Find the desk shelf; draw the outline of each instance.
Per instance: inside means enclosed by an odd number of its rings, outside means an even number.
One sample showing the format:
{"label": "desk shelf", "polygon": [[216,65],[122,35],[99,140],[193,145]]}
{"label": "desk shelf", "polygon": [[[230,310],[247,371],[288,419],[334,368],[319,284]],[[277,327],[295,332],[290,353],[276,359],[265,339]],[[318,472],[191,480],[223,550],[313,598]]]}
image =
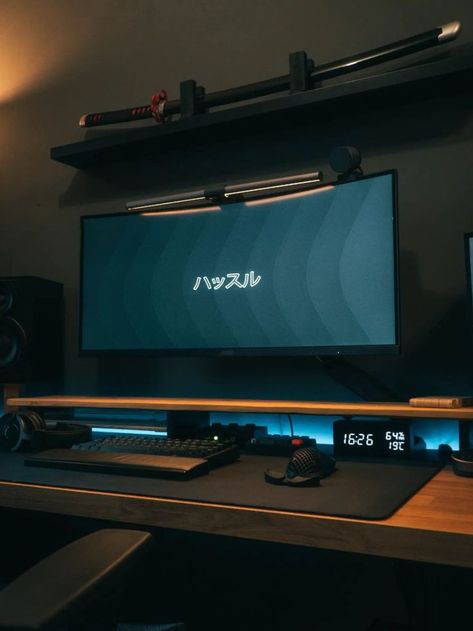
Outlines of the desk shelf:
{"label": "desk shelf", "polygon": [[63,395],[59,396],[31,397],[14,397],[6,400],[9,407],[60,408],[83,407],[100,408],[145,409],[160,410],[242,412],[307,414],[316,415],[365,416],[387,416],[401,418],[449,419],[463,421],[473,421],[473,407],[451,408],[413,407],[406,403],[296,401],[274,400],[230,399],[132,397],[95,397]]}
{"label": "desk shelf", "polygon": [[473,76],[473,54],[461,54],[453,52],[449,57],[374,75],[350,80],[298,93],[182,119],[162,125],[146,126],[103,133],[99,136],[70,144],[53,147],[50,153],[51,159],[80,169],[87,169],[103,163],[140,158],[156,154],[165,147],[204,143],[270,128],[275,128],[305,119],[311,121],[333,119],[341,114],[367,110],[449,94],[469,89]]}
{"label": "desk shelf", "polygon": [[222,399],[176,398],[138,397],[95,397],[62,395],[60,396],[32,397],[14,397],[6,399],[6,409],[12,410],[19,407],[46,408],[72,408],[76,407],[132,409],[170,411],[228,412],[301,414],[339,416],[350,418],[359,416],[422,419],[456,420],[458,424],[460,449],[470,448],[470,427],[473,420],[473,407],[450,408],[414,407],[406,403],[376,402],[340,402]]}

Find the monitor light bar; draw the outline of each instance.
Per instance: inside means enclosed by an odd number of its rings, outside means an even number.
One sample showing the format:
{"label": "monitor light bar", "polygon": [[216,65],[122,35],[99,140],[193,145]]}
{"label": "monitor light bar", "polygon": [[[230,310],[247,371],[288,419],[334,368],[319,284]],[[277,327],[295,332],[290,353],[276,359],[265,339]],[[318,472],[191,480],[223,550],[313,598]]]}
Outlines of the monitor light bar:
{"label": "monitor light bar", "polygon": [[225,198],[242,195],[242,196],[265,192],[278,189],[288,189],[308,186],[322,181],[322,176],[321,172],[315,172],[311,173],[307,173],[264,181],[248,183],[225,187],[223,194]]}
{"label": "monitor light bar", "polygon": [[253,198],[272,191],[278,191],[304,189],[321,182],[323,178],[321,171],[315,171],[276,178],[229,185],[211,190],[200,190],[128,202],[126,204],[127,210],[132,212],[165,211],[177,211],[191,208],[197,210],[202,206],[207,207],[209,202],[218,203],[234,197]]}
{"label": "monitor light bar", "polygon": [[205,196],[204,191],[193,191],[186,194],[173,195],[147,199],[137,201],[127,202],[126,206],[127,210],[140,212],[158,210],[161,208],[164,210],[177,208],[176,210],[181,206],[186,206],[199,204],[199,202],[204,202],[208,205],[208,200]]}

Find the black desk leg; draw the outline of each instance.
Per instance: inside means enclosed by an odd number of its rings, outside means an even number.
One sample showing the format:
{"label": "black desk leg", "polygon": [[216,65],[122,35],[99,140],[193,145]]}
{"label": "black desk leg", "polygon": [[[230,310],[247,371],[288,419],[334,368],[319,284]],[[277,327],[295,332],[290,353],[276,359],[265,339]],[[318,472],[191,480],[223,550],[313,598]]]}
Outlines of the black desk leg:
{"label": "black desk leg", "polygon": [[470,448],[470,433],[471,421],[463,420],[458,420],[459,434],[459,450],[465,450]]}

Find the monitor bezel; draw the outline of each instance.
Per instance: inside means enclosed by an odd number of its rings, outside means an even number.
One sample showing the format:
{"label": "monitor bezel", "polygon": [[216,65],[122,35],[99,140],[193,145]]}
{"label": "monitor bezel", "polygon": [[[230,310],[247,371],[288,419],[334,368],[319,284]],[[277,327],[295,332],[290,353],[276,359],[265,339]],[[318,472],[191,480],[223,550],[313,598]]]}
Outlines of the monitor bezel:
{"label": "monitor bezel", "polygon": [[469,232],[464,234],[464,253],[465,259],[466,277],[467,285],[468,307],[468,311],[471,321],[473,321],[473,279],[472,272],[473,258],[473,254],[470,256],[470,240],[473,240],[473,232]]}
{"label": "monitor bezel", "polygon": [[[132,356],[141,357],[145,356],[176,357],[242,357],[329,356],[378,355],[395,355],[401,352],[400,331],[400,299],[399,276],[398,184],[398,173],[396,169],[391,169],[367,175],[361,175],[349,180],[325,182],[313,187],[313,189],[323,188],[327,186],[341,186],[357,181],[375,178],[386,175],[391,175],[393,184],[393,243],[394,265],[394,291],[395,343],[386,345],[364,345],[288,347],[208,348],[188,348],[184,349],[168,348],[144,349],[83,349],[83,304],[84,278],[84,224],[87,219],[122,216],[130,216],[130,211],[122,212],[80,215],[80,277],[79,300],[79,349],[78,353],[80,357]],[[268,195],[266,198],[276,198],[285,195],[285,192]],[[229,206],[240,201],[236,199],[224,203]],[[156,211],[142,211],[138,214],[156,214]]]}

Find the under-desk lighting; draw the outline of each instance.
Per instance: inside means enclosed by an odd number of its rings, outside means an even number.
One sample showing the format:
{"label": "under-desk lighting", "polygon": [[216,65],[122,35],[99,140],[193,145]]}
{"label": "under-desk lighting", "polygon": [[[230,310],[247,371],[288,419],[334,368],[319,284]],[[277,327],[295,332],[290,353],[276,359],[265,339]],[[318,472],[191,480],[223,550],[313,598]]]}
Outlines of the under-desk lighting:
{"label": "under-desk lighting", "polygon": [[120,428],[106,427],[100,426],[102,427],[91,427],[93,433],[104,434],[118,434],[135,435],[156,436],[160,436],[167,437],[167,431],[151,430],[135,429],[131,427],[127,428]]}

